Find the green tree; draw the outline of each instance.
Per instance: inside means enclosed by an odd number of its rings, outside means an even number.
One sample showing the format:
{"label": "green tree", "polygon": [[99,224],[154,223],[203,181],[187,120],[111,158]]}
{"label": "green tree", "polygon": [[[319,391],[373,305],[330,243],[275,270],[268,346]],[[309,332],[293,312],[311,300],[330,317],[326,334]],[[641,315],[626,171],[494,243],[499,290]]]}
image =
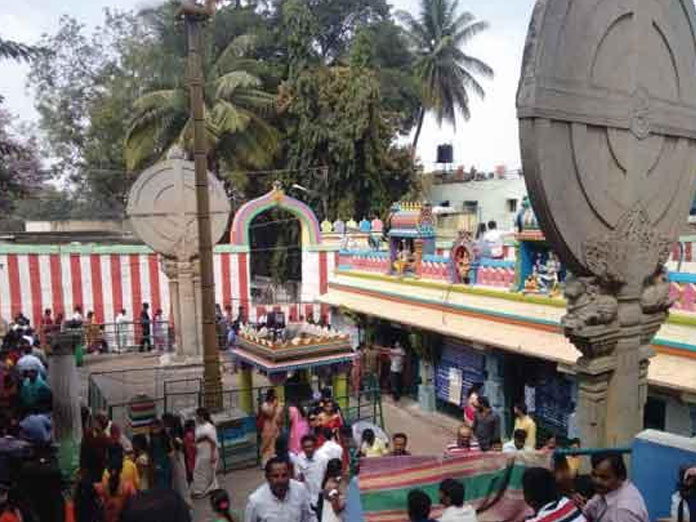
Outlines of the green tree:
{"label": "green tree", "polygon": [[13,212],[18,201],[30,197],[43,183],[47,177],[40,164],[37,140],[33,137],[21,141],[11,129],[12,117],[8,111],[0,106],[0,143],[5,144],[0,150],[0,212],[5,216]]}
{"label": "green tree", "polygon": [[123,146],[132,104],[141,92],[143,82],[162,74],[168,62],[156,54],[157,47],[154,38],[142,19],[133,14],[105,11],[104,25],[90,34],[81,23],[70,17],[61,17],[57,33],[43,37],[41,45],[52,50],[50,55],[41,55],[34,60],[28,79],[36,93],[36,107],[40,117],[39,124],[44,134],[51,156],[57,159],[53,167],[55,174],[69,180],[69,191],[74,191],[75,211],[108,217],[122,216],[125,196],[132,180],[124,175],[126,169]]}
{"label": "green tree", "polygon": [[283,17],[287,18],[287,5],[299,3],[311,13],[315,20],[316,30],[313,35],[313,44],[324,63],[330,65],[348,53],[352,45],[355,34],[362,28],[389,19],[389,6],[385,0],[303,0],[299,2],[295,0],[275,0],[275,11]]}
{"label": "green tree", "polygon": [[458,13],[459,0],[420,0],[420,13],[417,19],[407,12],[399,11],[398,16],[404,26],[411,45],[417,57],[415,72],[421,92],[421,104],[413,146],[414,155],[418,143],[425,114],[429,111],[433,111],[440,126],[444,120],[456,125],[456,111],[460,112],[466,121],[470,118],[468,93],[472,92],[483,99],[486,93],[476,77],[489,78],[493,76],[493,69],[481,60],[465,53],[461,48],[478,34],[488,28],[487,22],[476,20],[473,14],[466,12]]}
{"label": "green tree", "polygon": [[[249,63],[245,53],[253,44],[254,38],[249,35],[239,35],[220,52],[216,53],[209,41],[206,47],[205,60],[206,82],[204,89],[207,136],[211,166],[220,174],[237,171],[247,168],[263,168],[271,162],[278,146],[279,134],[266,120],[272,113],[276,97],[264,91],[261,80],[246,69]],[[178,144],[188,151],[192,151],[192,123],[190,119],[188,93],[184,78],[180,78],[167,87],[149,92],[137,99],[134,104],[135,113],[125,141],[125,155],[128,168],[133,169],[158,159],[173,145]]]}

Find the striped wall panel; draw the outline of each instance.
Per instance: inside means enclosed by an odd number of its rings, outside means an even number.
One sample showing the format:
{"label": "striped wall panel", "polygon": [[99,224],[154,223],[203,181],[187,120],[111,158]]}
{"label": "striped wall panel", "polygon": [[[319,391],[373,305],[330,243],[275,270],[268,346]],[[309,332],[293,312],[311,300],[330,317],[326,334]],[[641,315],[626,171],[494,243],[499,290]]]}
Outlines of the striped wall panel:
{"label": "striped wall panel", "polygon": [[[143,302],[149,302],[153,312],[161,307],[166,319],[170,314],[169,279],[160,269],[158,257],[153,253],[33,253],[29,247],[26,252],[0,254],[0,317],[9,321],[21,311],[36,326],[45,308],[52,309],[54,316],[59,313],[69,318],[76,306],[81,306],[84,314],[93,310],[99,322],[112,323],[120,310],[124,307],[128,318],[137,317]],[[254,319],[257,312],[249,304],[250,261],[248,253],[217,252],[214,256],[215,294],[216,302],[224,306],[231,303],[235,314],[242,303]],[[335,256],[326,252],[322,255],[312,252],[305,256],[308,264],[303,271],[303,293],[303,301],[314,302],[322,288],[326,291],[328,276],[335,266]],[[300,315],[299,308],[291,310],[287,305],[284,309],[287,317]],[[318,321],[321,312],[318,304],[315,316]]]}

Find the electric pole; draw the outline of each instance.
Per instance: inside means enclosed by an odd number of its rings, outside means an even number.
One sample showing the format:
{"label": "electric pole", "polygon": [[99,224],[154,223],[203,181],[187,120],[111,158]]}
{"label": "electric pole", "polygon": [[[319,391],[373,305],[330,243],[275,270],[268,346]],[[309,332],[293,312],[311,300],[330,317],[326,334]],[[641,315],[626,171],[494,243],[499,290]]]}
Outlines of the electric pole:
{"label": "electric pole", "polygon": [[212,17],[214,10],[214,1],[208,0],[205,7],[191,2],[184,2],[178,14],[185,19],[188,38],[188,68],[191,118],[193,122],[195,175],[200,272],[202,303],[202,331],[204,368],[203,401],[204,406],[211,411],[219,411],[222,407],[222,387],[216,324],[213,257],[213,249],[211,232],[207,156],[207,146],[203,92],[202,48],[201,25]]}

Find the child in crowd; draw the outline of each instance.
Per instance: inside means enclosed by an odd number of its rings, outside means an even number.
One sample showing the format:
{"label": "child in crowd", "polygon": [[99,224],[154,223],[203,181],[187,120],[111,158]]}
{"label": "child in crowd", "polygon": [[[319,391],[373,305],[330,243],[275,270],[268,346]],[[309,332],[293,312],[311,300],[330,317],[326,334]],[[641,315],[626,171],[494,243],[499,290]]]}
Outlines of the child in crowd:
{"label": "child in crowd", "polygon": [[210,499],[211,507],[215,517],[214,522],[236,522],[237,518],[233,517],[230,508],[230,499],[228,493],[222,489],[218,489],[211,492]]}
{"label": "child in crowd", "polygon": [[148,442],[146,436],[142,434],[134,435],[132,442],[136,465],[140,481],[139,488],[141,492],[150,489],[152,474],[151,459],[150,461]]}
{"label": "child in crowd", "polygon": [[193,471],[195,467],[196,457],[195,420],[187,420],[184,426],[183,449],[186,468],[187,480],[190,486],[193,480]]}

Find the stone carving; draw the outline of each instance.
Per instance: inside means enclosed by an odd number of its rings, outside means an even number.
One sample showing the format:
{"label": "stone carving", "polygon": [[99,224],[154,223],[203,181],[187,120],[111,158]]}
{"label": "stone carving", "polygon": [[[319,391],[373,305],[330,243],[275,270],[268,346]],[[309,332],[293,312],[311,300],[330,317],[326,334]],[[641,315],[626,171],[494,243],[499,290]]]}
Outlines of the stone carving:
{"label": "stone carving", "polygon": [[[156,251],[167,257],[183,260],[188,260],[196,256],[198,252],[195,187],[195,176],[193,163],[174,157],[153,166],[141,173],[129,193],[127,214],[138,237]],[[227,225],[231,209],[230,205],[221,182],[209,173],[209,183],[212,239],[214,243],[220,239]]]}
{"label": "stone carving", "polygon": [[[534,209],[543,231],[566,266],[575,274],[596,274],[595,253],[607,250],[600,242],[615,240],[623,221],[639,218],[643,231],[651,227],[660,238],[673,239],[688,212],[696,170],[689,166],[696,164],[696,48],[693,44],[696,24],[693,2],[686,0],[576,2],[569,0],[538,1],[527,40],[518,95],[518,112],[525,177]],[[629,265],[644,278],[656,270],[653,260],[643,266],[635,259]],[[603,270],[601,259],[599,272],[612,277],[625,275]]]}
{"label": "stone carving", "polygon": [[692,0],[604,0],[600,2],[577,0],[538,0],[530,23],[517,99],[523,167],[529,195],[542,231],[565,266],[580,278],[567,282],[568,314],[562,321],[567,335],[583,354],[577,366],[581,390],[579,404],[582,438],[597,446],[627,444],[641,428],[650,344],[669,308],[668,288],[660,275],[671,245],[687,217],[696,176],[696,11]]}
{"label": "stone carving", "polygon": [[649,279],[644,288],[641,297],[641,308],[644,314],[656,314],[667,313],[676,300],[670,296],[670,285],[663,270],[656,274],[656,275]]}
{"label": "stone carving", "polygon": [[[626,283],[632,276],[627,272],[632,269],[644,270],[652,268],[653,272],[663,266],[669,256],[673,242],[667,235],[658,233],[650,222],[649,217],[642,205],[638,204],[622,217],[615,230],[599,238],[592,238],[586,241],[583,246],[585,264],[592,272],[602,280],[611,283]],[[636,279],[640,279],[644,274],[638,273]]]}
{"label": "stone carving", "polygon": [[[200,266],[196,259],[198,252],[198,233],[196,215],[195,179],[194,164],[183,159],[183,152],[174,148],[166,161],[157,164],[140,174],[129,194],[127,212],[134,230],[140,239],[157,252],[162,254],[161,267],[169,279],[171,302],[171,311],[174,321],[177,356],[191,356],[196,358],[200,356],[201,336],[198,319],[201,308],[200,283]],[[222,237],[228,222],[231,209],[221,182],[209,173],[209,181],[212,241],[216,243]]]}
{"label": "stone carving", "polygon": [[570,277],[566,280],[565,289],[565,296],[568,302],[567,306],[568,314],[562,318],[562,324],[568,335],[579,336],[587,332],[587,327],[610,325],[617,320],[618,302],[616,298],[604,292],[598,284],[595,278],[589,277],[578,278]]}

